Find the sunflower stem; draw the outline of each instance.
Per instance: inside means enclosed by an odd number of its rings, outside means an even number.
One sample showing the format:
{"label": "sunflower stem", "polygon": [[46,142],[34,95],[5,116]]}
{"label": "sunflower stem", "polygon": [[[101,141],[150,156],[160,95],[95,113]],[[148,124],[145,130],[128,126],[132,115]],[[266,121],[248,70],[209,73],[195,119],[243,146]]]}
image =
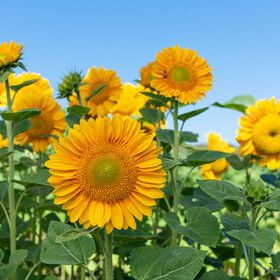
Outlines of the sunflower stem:
{"label": "sunflower stem", "polygon": [[[13,125],[13,121],[6,121],[5,124],[6,124],[8,143],[8,150],[10,153],[8,159],[9,163],[8,180],[8,192],[9,206],[10,228],[10,252],[11,254],[15,252],[16,250],[16,220],[15,205],[14,184],[13,179],[14,181],[14,146]],[[10,92],[10,87],[8,79],[5,82],[7,101],[7,112],[12,112],[12,102]],[[11,276],[11,280],[16,278],[15,274]]]}
{"label": "sunflower stem", "polygon": [[113,263],[112,259],[113,253],[113,233],[109,234],[107,234],[105,233],[105,269],[105,279],[108,280],[113,280]]}
{"label": "sunflower stem", "polygon": [[[173,103],[173,113],[174,133],[174,138],[173,157],[176,162],[179,158],[179,153],[180,135],[178,125],[178,102],[176,99]],[[173,211],[176,215],[178,212],[179,195],[178,176],[178,167],[173,168],[173,174],[172,174],[174,186],[173,187]],[[177,245],[177,234],[175,230],[172,230],[172,234],[171,245]]]}
{"label": "sunflower stem", "polygon": [[[248,255],[249,263],[249,280],[253,280],[254,278],[254,249],[253,247],[249,247],[249,257]],[[250,230],[253,234],[255,232],[256,226],[256,220],[257,212],[255,208],[252,208],[252,212],[251,221]]]}

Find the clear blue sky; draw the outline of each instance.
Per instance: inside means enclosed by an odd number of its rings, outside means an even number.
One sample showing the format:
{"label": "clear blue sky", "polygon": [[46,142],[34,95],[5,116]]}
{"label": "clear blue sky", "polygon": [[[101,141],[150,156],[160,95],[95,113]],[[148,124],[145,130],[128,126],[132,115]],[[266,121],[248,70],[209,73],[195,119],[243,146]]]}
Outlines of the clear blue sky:
{"label": "clear blue sky", "polygon": [[[24,61],[30,71],[39,72],[50,81],[55,90],[61,76],[69,70],[74,68],[86,71],[90,66],[102,66],[116,70],[123,82],[130,82],[137,78],[140,67],[154,59],[155,53],[165,47],[177,45],[197,50],[202,56],[208,60],[213,69],[214,77],[213,89],[208,93],[206,98],[195,106],[200,107],[210,105],[215,101],[224,102],[236,95],[251,94],[258,98],[263,98],[273,96],[280,97],[280,1],[276,0],[191,0],[150,0],[134,1],[130,0],[76,1],[63,0],[55,1],[25,1],[16,0],[12,1],[1,1],[1,18],[0,41],[8,41],[13,40],[24,44]],[[201,142],[205,142],[205,134],[211,130],[221,133],[228,141],[234,142],[239,114],[232,111],[212,107],[211,109],[188,123],[187,129],[199,133]]]}

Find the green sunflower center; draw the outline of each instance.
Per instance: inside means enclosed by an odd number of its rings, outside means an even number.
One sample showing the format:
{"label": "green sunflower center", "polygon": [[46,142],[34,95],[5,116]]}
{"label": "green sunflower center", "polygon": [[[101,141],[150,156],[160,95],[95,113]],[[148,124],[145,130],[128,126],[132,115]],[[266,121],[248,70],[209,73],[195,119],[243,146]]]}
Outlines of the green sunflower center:
{"label": "green sunflower center", "polygon": [[108,184],[112,184],[117,182],[119,180],[121,173],[122,168],[120,160],[115,156],[113,155],[108,154],[106,155],[101,156],[94,160],[91,166],[91,180],[98,186],[107,186]]}
{"label": "green sunflower center", "polygon": [[253,130],[252,137],[252,141],[255,148],[260,154],[269,155],[280,153],[280,115],[275,114],[271,114],[262,118],[255,126]]}
{"label": "green sunflower center", "polygon": [[173,69],[171,73],[172,79],[176,82],[177,82],[181,83],[189,81],[190,77],[190,73],[189,72],[186,68],[182,67],[177,67]]}

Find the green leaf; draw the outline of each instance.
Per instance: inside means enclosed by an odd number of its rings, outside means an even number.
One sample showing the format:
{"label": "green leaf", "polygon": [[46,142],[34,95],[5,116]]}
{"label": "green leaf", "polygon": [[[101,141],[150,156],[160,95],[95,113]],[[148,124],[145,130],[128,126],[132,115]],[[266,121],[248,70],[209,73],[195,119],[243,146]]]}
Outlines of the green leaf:
{"label": "green leaf", "polygon": [[2,262],[4,257],[4,253],[2,249],[0,247],[0,265]]}
{"label": "green leaf", "polygon": [[252,247],[258,251],[264,252],[268,255],[270,255],[277,237],[277,233],[275,230],[269,229],[259,229],[257,230],[253,233],[245,229],[240,229],[242,230],[233,230],[228,232],[229,235],[239,240],[245,244],[246,245]]}
{"label": "green leaf", "polygon": [[158,123],[164,119],[164,113],[161,111],[157,109],[148,108],[144,108],[140,110],[140,112],[144,119],[152,123]]}
{"label": "green leaf", "polygon": [[[178,216],[174,213],[170,212],[165,215],[165,218],[169,226],[178,233],[188,237],[197,242],[201,244],[206,245],[212,247],[216,247],[220,235],[219,224],[216,217],[215,217],[210,213],[209,209],[202,207],[193,207],[188,209],[186,213],[186,226],[181,225]],[[208,221],[204,222],[201,221]]]}
{"label": "green leaf", "polygon": [[93,97],[96,95],[106,87],[107,87],[107,84],[104,84],[97,87],[97,88],[93,90],[93,91],[86,99],[87,102]]}
{"label": "green leaf", "polygon": [[71,229],[65,232],[64,232],[56,237],[55,242],[64,242],[68,241],[75,240],[83,236],[85,236],[91,233],[94,229],[88,230],[81,229],[75,228],[76,229]]}
{"label": "green leaf", "polygon": [[133,277],[137,280],[163,280],[176,279],[193,280],[198,273],[202,267],[206,253],[192,248],[180,247],[175,247],[161,248],[146,246],[145,248],[141,247],[133,250],[131,257],[131,273]]}
{"label": "green leaf", "polygon": [[84,106],[74,105],[72,106],[67,108],[67,112],[72,116],[80,116],[80,117],[84,115],[88,114],[88,113],[90,110],[90,108]]}
{"label": "green leaf", "polygon": [[0,159],[4,159],[8,157],[8,156],[14,152],[11,151],[9,152],[7,148],[1,148],[0,151]]}
{"label": "green leaf", "polygon": [[269,196],[269,197],[268,201],[262,203],[257,206],[262,207],[263,207],[273,211],[280,211],[280,189],[275,189]]}
{"label": "green leaf", "polygon": [[209,107],[206,107],[199,109],[188,112],[185,113],[178,116],[178,119],[184,122],[189,119],[198,115],[204,112],[209,109]]}
{"label": "green leaf", "polygon": [[253,96],[249,95],[240,95],[235,97],[223,104],[216,102],[213,104],[211,105],[217,107],[231,109],[244,113],[247,107],[252,104],[255,103],[255,99]]}
{"label": "green leaf", "polygon": [[272,256],[272,265],[274,270],[278,272],[280,272],[280,252],[278,252],[278,253]]}
{"label": "green leaf", "polygon": [[198,140],[198,134],[188,131],[185,131],[181,133],[180,143],[187,142],[191,142],[191,143],[199,141]]}
{"label": "green leaf", "polygon": [[222,202],[226,199],[236,200],[237,201],[244,200],[244,198],[240,189],[234,185],[230,183],[225,181],[213,180],[197,180],[198,184],[202,191],[204,192],[213,198],[221,202]]}
{"label": "green leaf", "polygon": [[34,174],[29,174],[25,176],[20,180],[14,180],[14,182],[28,187],[35,186],[45,186],[49,187],[48,179],[50,176],[48,169],[40,169]]}
{"label": "green leaf", "polygon": [[212,270],[214,271],[209,271],[203,274],[201,278],[199,279],[202,280],[229,280],[232,278],[223,271],[221,270]]}
{"label": "green leaf", "polygon": [[165,170],[173,169],[175,167],[181,164],[182,164],[182,162],[178,160],[176,160],[169,158],[165,157],[161,157],[162,163]]}
{"label": "green leaf", "polygon": [[20,111],[14,112],[3,112],[1,115],[4,120],[14,121],[15,122],[19,122],[25,119],[27,119],[38,115],[42,112],[39,109],[35,108],[31,109],[25,109]]}
{"label": "green leaf", "polygon": [[169,99],[163,96],[158,94],[154,94],[151,92],[139,92],[142,94],[149,97],[154,100],[159,102],[163,105],[167,105],[167,104],[169,100]]}
{"label": "green leaf", "polygon": [[168,144],[173,145],[174,141],[174,131],[172,130],[166,129],[162,129],[158,128],[156,131],[156,136],[157,138],[160,142]]}
{"label": "green leaf", "polygon": [[15,136],[25,131],[26,131],[32,127],[31,123],[28,119],[24,119],[26,120],[23,120],[17,123],[15,123],[14,130],[14,136]]}
{"label": "green leaf", "polygon": [[85,264],[90,256],[94,253],[95,249],[95,244],[93,239],[87,236],[83,236],[73,240],[62,242],[63,241],[57,242],[57,238],[62,234],[71,230],[75,229],[69,225],[59,222],[55,221],[51,221],[47,234],[47,238],[43,241],[41,253],[40,258],[43,263],[50,264],[75,265],[73,264]]}
{"label": "green leaf", "polygon": [[245,169],[245,167],[244,162],[235,154],[233,154],[227,157],[226,158],[227,162],[236,170],[241,170]]}
{"label": "green leaf", "polygon": [[6,70],[8,71],[4,71],[3,73],[0,73],[0,83],[4,83],[8,78],[8,77],[12,72],[10,70]]}
{"label": "green leaf", "polygon": [[248,224],[244,218],[240,216],[233,213],[227,213],[225,214],[220,216],[221,222],[225,229],[228,231],[234,230],[249,229],[249,228]]}
{"label": "green leaf", "polygon": [[13,91],[17,92],[21,89],[32,84],[36,83],[39,80],[37,79],[31,79],[33,80],[24,81],[23,83],[16,85],[10,86],[10,87]]}
{"label": "green leaf", "polygon": [[196,151],[188,156],[186,160],[184,162],[185,165],[190,166],[197,166],[210,163],[220,159],[228,157],[231,154],[218,151],[206,150],[202,150],[200,151]]}
{"label": "green leaf", "polygon": [[8,264],[0,267],[0,279],[8,279],[11,275],[15,273],[19,265],[24,261],[27,256],[27,250],[22,249],[18,249],[20,250],[17,250],[10,255],[9,262]]}

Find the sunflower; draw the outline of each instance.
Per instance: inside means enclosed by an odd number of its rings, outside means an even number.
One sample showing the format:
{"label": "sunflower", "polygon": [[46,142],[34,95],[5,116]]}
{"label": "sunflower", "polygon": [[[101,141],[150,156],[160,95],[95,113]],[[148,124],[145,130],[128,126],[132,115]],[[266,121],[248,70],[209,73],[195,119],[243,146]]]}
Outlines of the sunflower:
{"label": "sunflower", "polygon": [[154,62],[150,62],[152,63],[149,63],[145,66],[141,68],[140,73],[140,83],[145,86],[150,86],[150,83],[153,78],[152,70],[153,68]]}
{"label": "sunflower", "polygon": [[78,221],[86,228],[93,226],[106,227],[106,232],[110,233],[113,228],[121,229],[136,228],[135,218],[141,221],[144,215],[150,216],[152,212],[150,207],[156,204],[155,199],[163,197],[162,189],[166,180],[166,174],[162,167],[161,161],[158,157],[161,151],[157,146],[151,135],[147,135],[140,129],[140,123],[131,118],[116,115],[111,118],[105,117],[100,117],[95,120],[91,118],[87,121],[81,120],[79,125],[75,125],[73,129],[70,129],[68,137],[61,137],[59,143],[54,144],[55,152],[46,163],[52,175],[48,181],[54,188],[55,204],[63,204],[62,208],[66,210],[72,223]]}
{"label": "sunflower", "polygon": [[153,79],[151,82],[151,86],[157,90],[163,95],[167,97],[173,97],[181,102],[186,104],[195,102],[205,96],[205,94],[211,87],[213,77],[211,73],[211,69],[206,60],[198,56],[197,52],[193,50],[180,48],[179,46],[164,49],[159,53],[157,54],[155,63],[153,66]]}
{"label": "sunflower", "polygon": [[254,105],[250,105],[246,110],[245,115],[240,118],[240,127],[237,133],[236,139],[240,145],[240,152],[242,156],[245,156],[251,154],[261,157],[259,162],[261,166],[267,166],[270,170],[280,168],[280,100],[276,100],[273,96],[271,99],[258,100]]}
{"label": "sunflower", "polygon": [[119,114],[125,116],[139,116],[140,114],[139,110],[142,109],[149,98],[142,94],[140,92],[144,90],[142,86],[135,86],[131,84],[127,83],[122,86],[124,87],[123,88],[120,97],[117,102],[117,104],[111,113],[115,114]]}
{"label": "sunflower", "polygon": [[[80,92],[83,105],[90,108],[89,114],[93,117],[104,116],[112,112],[120,95],[122,88],[121,81],[119,77],[117,77],[116,72],[112,70],[107,70],[102,67],[100,68],[91,67],[82,81],[83,84],[80,88]],[[70,102],[69,106],[75,105],[79,104],[76,93],[70,97]],[[99,88],[104,85],[106,86],[95,95],[91,97],[92,93]]]}
{"label": "sunflower", "polygon": [[1,135],[0,133],[0,148],[4,148],[8,146],[8,139],[3,137],[2,133]]}
{"label": "sunflower", "polygon": [[29,80],[35,78],[39,79],[33,84],[23,88],[18,91],[13,104],[13,111],[18,111],[26,109],[37,108],[41,110],[40,115],[32,117],[30,120],[31,124],[31,128],[17,136],[15,142],[21,145],[26,145],[32,143],[33,151],[37,152],[42,151],[40,152],[46,151],[48,145],[55,141],[53,135],[60,136],[66,128],[65,114],[59,105],[52,96],[52,90],[47,81],[36,74],[28,73],[16,77],[16,83],[19,84],[25,80]]}
{"label": "sunflower", "polygon": [[[40,92],[40,93],[52,96],[52,89],[47,79],[43,78],[40,74],[36,73],[31,73],[27,72],[19,75],[11,74],[9,76],[9,83],[10,87],[12,86],[19,85],[25,82],[33,80],[37,80],[34,83],[22,88],[17,92],[22,95],[26,94],[29,95],[33,92],[38,92],[38,88]],[[1,85],[0,83],[0,107],[5,107],[7,104],[6,90],[3,82]],[[15,93],[11,88],[10,90],[11,98],[13,98]]]}
{"label": "sunflower", "polygon": [[[224,159],[219,159],[212,163],[203,165],[201,167],[201,171],[203,175],[206,179],[220,179],[221,174],[225,172],[229,166],[226,160]],[[235,150],[235,148],[229,145],[226,141],[222,139],[220,135],[212,132],[211,131],[208,135],[208,150],[221,151],[219,152],[233,153]]]}
{"label": "sunflower", "polygon": [[8,43],[4,42],[0,44],[0,69],[4,67],[8,66],[8,65],[18,61],[20,59],[22,52],[22,45],[16,43],[12,41]]}

